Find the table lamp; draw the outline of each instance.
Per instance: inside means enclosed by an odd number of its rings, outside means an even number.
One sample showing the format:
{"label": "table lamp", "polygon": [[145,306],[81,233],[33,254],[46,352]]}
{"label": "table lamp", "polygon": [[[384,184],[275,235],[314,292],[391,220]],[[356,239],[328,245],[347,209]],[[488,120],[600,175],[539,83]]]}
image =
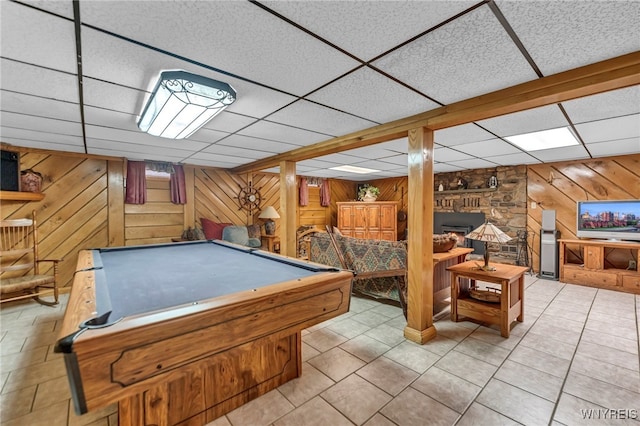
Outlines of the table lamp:
{"label": "table lamp", "polygon": [[475,229],[465,236],[465,238],[469,238],[474,240],[483,241],[485,246],[484,261],[484,265],[478,268],[487,271],[495,271],[496,268],[489,266],[489,256],[488,243],[491,242],[505,243],[513,239],[490,222],[486,221],[484,224]]}
{"label": "table lamp", "polygon": [[258,218],[262,219],[266,219],[265,224],[265,231],[267,235],[275,235],[275,221],[272,219],[276,219],[280,218],[279,214],[273,206],[268,206],[259,214]]}

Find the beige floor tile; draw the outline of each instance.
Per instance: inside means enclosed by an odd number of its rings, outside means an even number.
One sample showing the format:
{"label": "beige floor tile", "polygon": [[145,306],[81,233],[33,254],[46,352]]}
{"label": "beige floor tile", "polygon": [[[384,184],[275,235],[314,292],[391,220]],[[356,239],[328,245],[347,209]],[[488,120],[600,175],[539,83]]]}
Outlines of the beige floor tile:
{"label": "beige floor tile", "polygon": [[403,313],[401,307],[399,306],[383,303],[381,303],[371,309],[372,312],[378,313],[385,316],[389,318],[394,318],[399,316],[403,317]]}
{"label": "beige floor tile", "polygon": [[499,328],[491,328],[484,326],[478,327],[470,336],[475,339],[483,341],[483,342],[498,346],[508,350],[512,350],[517,345],[522,337],[515,332],[518,330],[519,323],[516,322],[510,333],[510,338],[505,338],[501,336]]}
{"label": "beige floor tile", "polygon": [[457,376],[433,366],[415,381],[410,386],[419,391],[459,413],[463,413],[466,409],[473,401],[482,388]]}
{"label": "beige floor tile", "polygon": [[392,327],[386,324],[382,324],[371,329],[364,333],[366,335],[382,342],[390,346],[395,346],[406,340],[401,330],[397,329],[399,328]]}
{"label": "beige floor tile", "polygon": [[55,405],[47,407],[41,410],[33,411],[23,416],[2,423],[3,426],[66,426],[68,421],[68,402],[61,402]]}
{"label": "beige floor tile", "polygon": [[56,360],[54,361],[49,361],[23,368],[18,369],[11,372],[7,381],[3,389],[3,393],[12,391],[32,386],[47,381],[64,376],[66,374],[63,360]]}
{"label": "beige floor tile", "polygon": [[25,335],[7,334],[3,338],[0,344],[0,355],[3,356],[17,353],[21,352],[27,339]]}
{"label": "beige floor tile", "polygon": [[634,354],[638,354],[638,344],[637,339],[628,339],[608,334],[599,333],[589,329],[585,329],[582,335],[582,341],[599,344]]}
{"label": "beige floor tile", "polygon": [[[352,422],[320,397],[317,397],[292,411],[273,423],[276,426],[324,426],[328,425],[335,426],[353,426]],[[250,425],[250,423],[245,424]]]}
{"label": "beige floor tile", "polygon": [[566,393],[563,393],[560,398],[554,416],[554,420],[564,425],[577,425],[588,424],[608,426],[637,426],[638,422],[633,419],[624,418],[626,419],[615,418],[607,411],[608,409]]}
{"label": "beige floor tile", "polygon": [[454,350],[464,353],[470,356],[493,365],[499,366],[509,354],[509,350],[469,337],[456,346]]}
{"label": "beige floor tile", "polygon": [[[536,322],[536,325],[545,326],[553,326],[556,330],[560,329],[561,330],[573,332],[578,334],[582,333],[585,325],[584,322],[569,320],[558,321],[556,318],[550,315],[546,315],[542,314]],[[573,338],[570,334],[569,338]]]}
{"label": "beige floor tile", "polygon": [[521,345],[513,350],[508,359],[515,362],[531,367],[540,371],[548,373],[554,376],[562,378],[566,376],[570,363],[570,361],[562,359],[546,353]]}
{"label": "beige floor tile", "polygon": [[506,359],[505,362],[496,373],[494,377],[502,381],[555,403],[559,396],[563,383],[563,379],[521,364]]}
{"label": "beige floor tile", "polygon": [[[439,355],[444,355],[453,349],[459,342],[448,338],[438,334],[435,338],[425,343],[422,347],[431,352],[435,353]],[[438,333],[439,333],[437,324],[436,329]]]}
{"label": "beige floor tile", "polygon": [[390,319],[388,316],[383,315],[379,313],[373,312],[370,310],[365,311],[352,316],[352,319],[360,322],[370,327],[375,327],[379,325],[384,323]]}
{"label": "beige floor tile", "polygon": [[27,349],[21,352],[0,356],[0,369],[4,372],[12,371],[18,369],[27,367],[36,364],[45,362],[48,350],[48,346],[43,346],[29,350]]}
{"label": "beige floor tile", "polygon": [[474,402],[468,409],[456,424],[456,426],[516,426],[520,424],[513,420],[481,404]]}
{"label": "beige floor tile", "polygon": [[[582,330],[582,326],[577,331],[568,330],[560,324],[565,320],[559,320],[546,314],[541,317],[542,321],[538,321],[531,327],[530,332],[562,342],[575,345],[579,341]],[[550,317],[549,321],[545,320]]]}
{"label": "beige floor tile", "polygon": [[334,407],[355,424],[360,425],[370,419],[374,414],[391,400],[393,397],[365,380],[356,374],[352,374],[321,394],[322,398]]}
{"label": "beige floor tile", "polygon": [[487,383],[497,370],[497,366],[481,361],[463,353],[456,351],[451,351],[439,360],[435,365],[437,367],[472,383],[478,386],[483,386]]}
{"label": "beige floor tile", "polygon": [[272,424],[275,421],[288,413],[295,408],[278,390],[273,390],[256,399],[252,400],[230,412],[226,416],[230,423],[234,426],[240,426],[244,425],[251,426],[264,426]]}
{"label": "beige floor tile", "polygon": [[321,352],[317,350],[303,341],[301,346],[302,348],[302,361],[305,362],[314,357],[320,354]]}
{"label": "beige floor tile", "polygon": [[34,409],[40,409],[64,400],[70,400],[71,395],[68,384],[68,380],[66,376],[63,376],[58,378],[45,382],[39,384],[37,390],[34,405]]}
{"label": "beige floor tile", "polygon": [[474,331],[469,328],[452,321],[448,320],[436,322],[436,328],[438,335],[443,336],[449,339],[459,342],[464,339]]}
{"label": "beige floor tile", "polygon": [[335,322],[326,328],[349,339],[353,338],[371,329],[371,327],[360,322],[356,321],[351,318],[347,318],[341,321]]}
{"label": "beige floor tile", "polygon": [[569,371],[563,390],[564,392],[606,408],[623,409],[635,409],[640,411],[640,393],[635,392],[580,374]]}
{"label": "beige floor tile", "polygon": [[206,424],[205,426],[233,426],[226,416],[221,416],[213,421]]}
{"label": "beige floor tile", "polygon": [[423,348],[423,347],[412,342],[404,341],[384,354],[384,356],[396,362],[421,374],[423,373],[436,362],[440,359],[440,356]]}
{"label": "beige floor tile", "polygon": [[377,358],[391,349],[390,346],[376,339],[365,335],[361,335],[350,340],[340,345],[340,348],[348,352],[366,362],[369,362]]}
{"label": "beige floor tile", "polygon": [[640,394],[640,372],[631,370],[581,355],[576,355],[572,363],[570,371],[580,374],[588,376],[592,378],[636,392]]}
{"label": "beige floor tile", "polygon": [[533,328],[521,341],[521,346],[526,346],[562,359],[570,361],[573,357],[575,353],[577,343],[568,343],[565,341],[550,337],[554,335],[546,335],[538,334]]}
{"label": "beige floor tile", "polygon": [[339,345],[347,340],[347,338],[339,334],[325,328],[323,328],[302,337],[302,341],[307,344],[319,351],[324,352],[329,350]]}
{"label": "beige floor tile", "polygon": [[395,426],[396,424],[379,413],[375,415],[364,424],[364,426]]}
{"label": "beige floor tile", "polygon": [[578,346],[576,353],[577,354],[619,366],[634,371],[639,371],[640,368],[639,363],[640,360],[637,354],[634,354],[609,347],[585,341],[581,341]]}
{"label": "beige floor tile", "polygon": [[335,382],[308,363],[304,363],[301,376],[282,385],[278,389],[294,406],[298,407],[335,384]]}
{"label": "beige floor tile", "polygon": [[453,426],[459,417],[458,413],[424,394],[410,387],[408,387],[381,410],[382,414],[396,424],[406,426]]}
{"label": "beige floor tile", "polygon": [[391,395],[397,395],[420,375],[416,372],[397,363],[385,357],[381,357],[368,364],[364,367],[357,371],[357,374],[380,388]]}
{"label": "beige floor tile", "polygon": [[10,392],[4,393],[0,399],[0,419],[3,422],[17,418],[21,416],[24,416],[31,412],[33,408],[33,403],[37,387],[36,385]]}
{"label": "beige floor tile", "polygon": [[367,364],[360,359],[352,355],[340,348],[334,348],[308,361],[311,365],[333,380],[338,381]]}
{"label": "beige floor tile", "polygon": [[537,426],[550,423],[554,405],[554,403],[498,380],[492,379],[482,391],[475,401],[500,413],[505,416],[525,425]]}

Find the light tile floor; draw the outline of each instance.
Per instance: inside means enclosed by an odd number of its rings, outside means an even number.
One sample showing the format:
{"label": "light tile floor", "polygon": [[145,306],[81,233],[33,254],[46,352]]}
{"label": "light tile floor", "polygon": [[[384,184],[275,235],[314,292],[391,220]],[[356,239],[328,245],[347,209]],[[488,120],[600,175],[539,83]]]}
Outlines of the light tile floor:
{"label": "light tile floor", "polygon": [[[471,322],[452,323],[446,313],[436,324],[438,337],[422,346],[403,338],[404,319],[400,308],[353,296],[350,312],[303,331],[303,375],[212,422],[209,426],[366,425],[572,425],[591,424],[640,425],[640,379],[639,350],[640,296],[561,283],[526,275],[525,321],[514,326],[508,339],[502,338],[495,327],[484,327]],[[51,308],[29,302],[3,305],[1,311],[1,425],[93,425],[108,426],[118,424],[115,405],[79,418],[73,413],[62,358],[52,350],[65,306]],[[600,420],[584,419],[589,412]]]}

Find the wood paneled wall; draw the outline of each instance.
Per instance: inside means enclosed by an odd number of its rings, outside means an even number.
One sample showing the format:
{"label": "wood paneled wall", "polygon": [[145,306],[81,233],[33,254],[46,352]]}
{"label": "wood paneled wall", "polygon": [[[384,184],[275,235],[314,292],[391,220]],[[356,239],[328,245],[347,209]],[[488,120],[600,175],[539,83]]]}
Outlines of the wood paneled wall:
{"label": "wood paneled wall", "polygon": [[539,271],[540,232],[543,210],[556,210],[556,227],[560,232],[560,238],[569,239],[576,238],[576,213],[577,201],[590,200],[640,199],[640,154],[636,154],[603,159],[585,160],[553,163],[528,166],[528,189],[527,228],[531,237],[530,241],[533,257],[534,270]]}

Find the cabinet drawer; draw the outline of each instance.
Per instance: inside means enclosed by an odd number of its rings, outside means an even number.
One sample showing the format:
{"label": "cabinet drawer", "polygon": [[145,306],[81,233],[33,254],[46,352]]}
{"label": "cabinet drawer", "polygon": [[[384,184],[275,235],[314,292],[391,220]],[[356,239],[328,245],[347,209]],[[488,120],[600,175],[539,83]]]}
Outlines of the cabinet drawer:
{"label": "cabinet drawer", "polygon": [[617,285],[617,274],[615,273],[583,270],[565,270],[564,278],[568,283],[584,284],[599,285],[613,287]]}
{"label": "cabinet drawer", "polygon": [[630,289],[635,290],[640,293],[640,275],[623,275],[622,278],[622,287]]}

